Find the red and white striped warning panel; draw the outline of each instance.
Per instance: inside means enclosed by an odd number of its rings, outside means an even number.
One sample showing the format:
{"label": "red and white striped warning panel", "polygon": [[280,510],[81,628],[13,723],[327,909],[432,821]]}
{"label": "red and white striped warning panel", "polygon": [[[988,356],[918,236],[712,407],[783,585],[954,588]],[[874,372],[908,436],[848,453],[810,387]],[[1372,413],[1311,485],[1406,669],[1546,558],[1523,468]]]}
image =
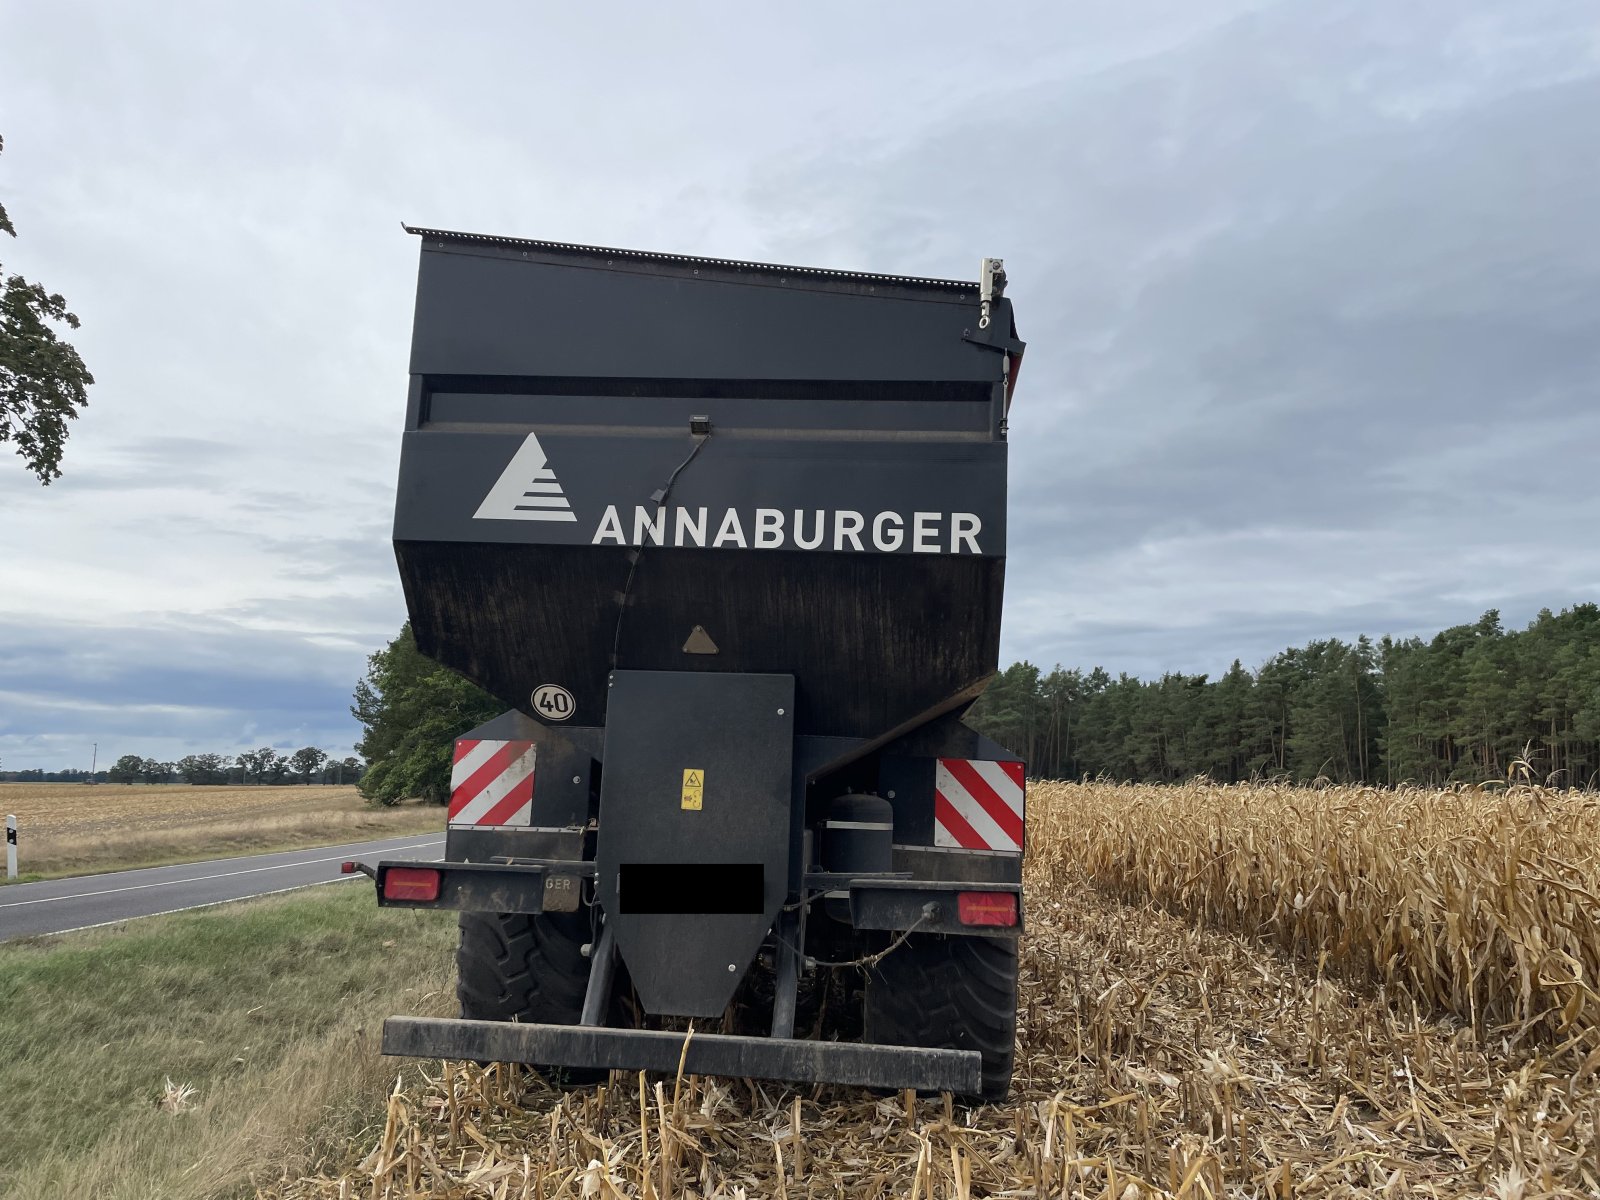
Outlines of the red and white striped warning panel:
{"label": "red and white striped warning panel", "polygon": [[1025,763],[958,759],[938,759],[935,774],[935,845],[942,847],[1020,852],[1024,845]]}
{"label": "red and white striped warning panel", "polygon": [[463,738],[456,741],[452,773],[448,820],[450,825],[530,825],[535,781],[535,744],[529,741],[477,740]]}

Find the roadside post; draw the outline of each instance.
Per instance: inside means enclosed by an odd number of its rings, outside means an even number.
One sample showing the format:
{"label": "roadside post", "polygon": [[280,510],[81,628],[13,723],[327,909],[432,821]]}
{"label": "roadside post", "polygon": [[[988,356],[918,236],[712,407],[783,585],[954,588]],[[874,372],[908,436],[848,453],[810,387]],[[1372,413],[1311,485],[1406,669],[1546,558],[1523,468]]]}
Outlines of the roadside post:
{"label": "roadside post", "polygon": [[7,879],[15,879],[18,873],[17,866],[17,820],[15,815],[8,814],[6,818],[6,857]]}

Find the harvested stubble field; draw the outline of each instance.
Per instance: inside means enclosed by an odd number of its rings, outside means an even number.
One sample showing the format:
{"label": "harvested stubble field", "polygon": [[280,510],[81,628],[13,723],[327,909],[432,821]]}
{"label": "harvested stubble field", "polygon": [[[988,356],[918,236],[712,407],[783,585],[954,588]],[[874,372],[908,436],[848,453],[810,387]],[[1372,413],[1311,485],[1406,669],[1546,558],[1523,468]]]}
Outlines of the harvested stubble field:
{"label": "harvested stubble field", "polygon": [[1532,788],[1438,791],[1191,786],[1176,788],[1051,783],[1031,787],[1019,1063],[1011,1101],[998,1107],[711,1079],[649,1080],[615,1074],[608,1088],[558,1093],[521,1069],[436,1064],[430,1083],[397,1091],[343,1166],[259,1193],[284,1200],[411,1197],[1110,1197],[1593,1196],[1600,1193],[1600,1010],[1594,985],[1600,966],[1600,810],[1594,797]]}
{"label": "harvested stubble field", "polygon": [[444,816],[440,807],[412,805],[387,809],[369,806],[352,786],[226,786],[0,783],[0,812],[18,815],[21,869],[26,877],[82,873],[383,837],[443,829]]}

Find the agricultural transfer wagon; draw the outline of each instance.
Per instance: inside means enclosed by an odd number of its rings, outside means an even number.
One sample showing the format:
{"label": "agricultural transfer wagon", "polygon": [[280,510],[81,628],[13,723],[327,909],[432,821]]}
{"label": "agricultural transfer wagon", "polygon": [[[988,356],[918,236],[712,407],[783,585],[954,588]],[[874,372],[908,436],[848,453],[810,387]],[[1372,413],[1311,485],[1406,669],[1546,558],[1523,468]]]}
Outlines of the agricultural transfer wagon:
{"label": "agricultural transfer wagon", "polygon": [[1024,829],[1024,764],[960,721],[997,666],[1006,535],[1007,414],[1022,352],[998,259],[973,283],[797,268],[413,229],[422,243],[393,543],[418,649],[500,698],[511,710],[456,741],[444,861],[366,865],[383,906],[459,910],[459,1019],[389,1018],[382,1045],[391,1054],[536,1064],[568,1079],[619,1068],[686,1072],[1004,1095],[1012,1070]]}

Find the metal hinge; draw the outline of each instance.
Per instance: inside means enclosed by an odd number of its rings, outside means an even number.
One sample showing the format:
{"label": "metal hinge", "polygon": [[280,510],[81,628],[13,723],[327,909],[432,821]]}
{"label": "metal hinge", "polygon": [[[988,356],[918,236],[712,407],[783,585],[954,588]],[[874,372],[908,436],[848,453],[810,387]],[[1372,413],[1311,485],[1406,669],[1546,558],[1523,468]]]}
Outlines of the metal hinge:
{"label": "metal hinge", "polygon": [[988,328],[991,318],[991,306],[993,301],[1003,296],[1006,282],[1003,260],[998,258],[984,258],[981,265],[980,286],[980,311],[979,330]]}

